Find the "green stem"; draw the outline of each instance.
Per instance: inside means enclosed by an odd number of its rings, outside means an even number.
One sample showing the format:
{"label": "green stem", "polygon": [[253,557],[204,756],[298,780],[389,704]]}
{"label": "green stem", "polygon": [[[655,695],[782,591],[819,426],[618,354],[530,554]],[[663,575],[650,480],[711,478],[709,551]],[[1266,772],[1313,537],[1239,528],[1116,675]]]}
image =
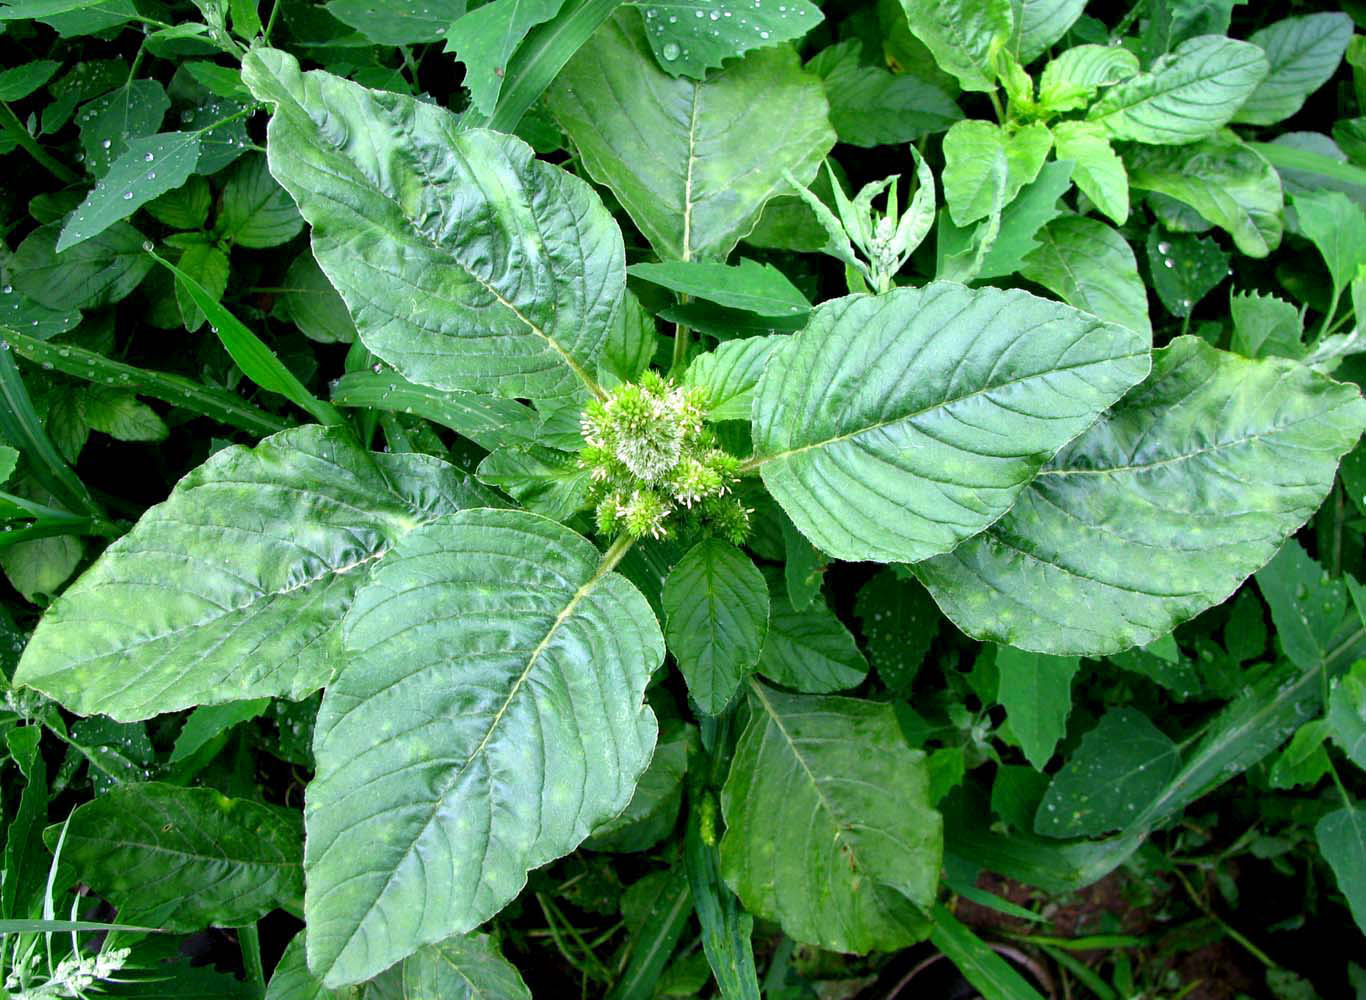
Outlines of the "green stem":
{"label": "green stem", "polygon": [[254,923],[236,928],[247,981],[256,997],[263,998],[266,993],[266,982],[262,960],[258,927]]}
{"label": "green stem", "polygon": [[989,96],[998,124],[1004,124],[1006,120],[1006,115],[995,90],[988,91],[988,98]]}
{"label": "green stem", "polygon": [[1340,778],[1335,768],[1330,759],[1328,763],[1329,769],[1329,773],[1345,807],[1349,810],[1355,809],[1355,804]]}
{"label": "green stem", "polygon": [[275,0],[263,32],[263,42],[269,44],[272,31],[281,7],[283,0]]}
{"label": "green stem", "polygon": [[604,577],[614,569],[635,544],[635,540],[623,534],[617,537],[603,554],[601,562],[594,576],[594,580]]}
{"label": "green stem", "polygon": [[25,542],[44,538],[71,535],[117,538],[126,533],[126,528],[97,518],[78,518],[55,520],[44,519],[20,528],[6,528],[0,532],[0,550]]}
{"label": "green stem", "polygon": [[1201,899],[1184,875],[1177,869],[1172,870],[1198,909],[1217,924],[1229,936],[1269,969],[1278,968],[1278,964],[1247,938],[1215,913],[1212,908]]}
{"label": "green stem", "polygon": [[1334,287],[1329,306],[1323,317],[1316,339],[1321,341],[1327,334],[1331,326],[1338,307],[1341,293],[1341,288]]}
{"label": "green stem", "polygon": [[9,136],[35,160],[65,184],[73,184],[80,180],[79,176],[47,153],[30,134],[6,102],[0,100],[0,130]]}
{"label": "green stem", "polygon": [[1138,0],[1110,33],[1111,40],[1121,37],[1135,21],[1143,9],[1148,6],[1147,0]]}

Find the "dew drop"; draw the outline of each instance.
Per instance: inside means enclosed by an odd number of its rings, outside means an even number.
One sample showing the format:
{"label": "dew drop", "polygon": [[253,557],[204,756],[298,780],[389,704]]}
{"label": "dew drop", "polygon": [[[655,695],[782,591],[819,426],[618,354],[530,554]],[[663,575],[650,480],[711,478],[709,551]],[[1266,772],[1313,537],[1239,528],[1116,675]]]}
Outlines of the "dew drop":
{"label": "dew drop", "polygon": [[709,17],[710,20],[715,21],[719,20],[720,16],[719,12],[713,10],[710,12]]}
{"label": "dew drop", "polygon": [[150,240],[145,240],[142,244],[142,249],[147,252],[151,252],[154,248],[154,243]]}
{"label": "dew drop", "polygon": [[703,18],[706,14],[701,10],[695,10],[695,17],[699,18]]}
{"label": "dew drop", "polygon": [[187,123],[191,121],[193,117],[193,113],[191,110],[187,109],[181,112],[180,117],[181,121]]}
{"label": "dew drop", "polygon": [[147,180],[155,180],[157,175],[155,171],[149,171],[146,176]]}
{"label": "dew drop", "polygon": [[[680,47],[671,41],[663,46],[662,55],[665,60],[671,62],[677,59],[680,54]],[[671,16],[670,21],[674,20]]]}
{"label": "dew drop", "polygon": [[5,294],[10,294],[14,291],[12,285],[7,284],[0,290]]}
{"label": "dew drop", "polygon": [[1160,242],[1157,248],[1160,254],[1167,254],[1170,250],[1170,244],[1167,242]]}
{"label": "dew drop", "polygon": [[767,31],[760,31],[759,34],[761,39],[767,40],[770,36],[770,33]]}
{"label": "dew drop", "polygon": [[150,152],[145,154],[144,159],[145,162],[153,162],[154,158],[154,154]]}
{"label": "dew drop", "polygon": [[1164,266],[1169,269],[1174,268],[1174,262],[1169,259],[1164,259]]}
{"label": "dew drop", "polygon": [[668,21],[670,24],[677,23],[677,18],[675,15],[671,15],[668,17]]}
{"label": "dew drop", "polygon": [[107,149],[111,148],[112,140],[105,138],[101,144],[102,148]]}
{"label": "dew drop", "polygon": [[123,200],[132,200],[133,195],[131,191],[126,191],[123,195]]}

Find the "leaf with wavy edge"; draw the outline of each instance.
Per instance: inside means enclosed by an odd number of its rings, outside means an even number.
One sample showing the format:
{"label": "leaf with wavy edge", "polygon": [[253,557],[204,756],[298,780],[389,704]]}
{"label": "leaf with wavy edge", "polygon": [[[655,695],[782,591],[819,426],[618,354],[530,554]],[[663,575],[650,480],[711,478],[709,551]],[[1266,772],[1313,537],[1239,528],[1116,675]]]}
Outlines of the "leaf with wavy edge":
{"label": "leaf with wavy edge", "polygon": [[1187,619],[1227,598],[1247,576],[1270,560],[1282,542],[1313,514],[1332,485],[1339,457],[1353,446],[1366,423],[1366,405],[1355,386],[1340,384],[1284,359],[1249,360],[1216,350],[1197,338],[1184,336],[1157,353],[1152,376],[1046,466],[1003,519],[952,553],[914,567],[944,612],[966,633],[1043,653],[1095,656],[1150,642]]}
{"label": "leaf with wavy edge", "polygon": [[620,308],[625,286],[624,251],[619,228],[587,183],[535,157],[530,147],[513,137],[481,129],[459,130],[457,117],[442,108],[394,93],[374,91],[321,71],[301,73],[296,59],[273,49],[254,49],[243,62],[243,78],[257,98],[275,105],[267,136],[270,171],[291,194],[311,227],[314,256],[348,306],[364,345],[411,380],[439,388],[543,398],[583,393]]}
{"label": "leaf with wavy edge", "polygon": [[421,947],[473,929],[496,913],[523,888],[528,871],[572,851],[595,827],[625,809],[654,748],[657,723],[644,701],[645,684],[664,656],[663,640],[648,603],[625,578],[611,572],[622,547],[603,555],[585,539],[551,520],[524,511],[465,510],[429,523],[405,537],[358,594],[342,628],[346,664],[323,698],[314,744],[318,772],[307,794],[306,903],[309,965],[329,986],[366,980]]}
{"label": "leaf with wavy edge", "polygon": [[39,689],[79,714],[101,713],[126,722],[193,706],[271,696],[299,699],[325,684],[336,664],[331,646],[342,617],[371,566],[402,536],[424,521],[466,506],[497,503],[496,497],[465,473],[437,459],[413,454],[372,454],[361,449],[345,431],[314,425],[273,434],[253,448],[233,447],[219,452],[179,482],[167,500],[153,507],[53,604],[34,632],[16,672],[15,683]]}
{"label": "leaf with wavy edge", "polygon": [[766,485],[799,529],[817,547],[839,559],[915,562],[950,550],[1002,516],[1044,463],[1148,373],[1148,336],[1027,293],[936,282],[919,289],[902,288],[880,296],[851,296],[822,304],[807,327],[769,360],[756,390],[753,425],[754,459]]}

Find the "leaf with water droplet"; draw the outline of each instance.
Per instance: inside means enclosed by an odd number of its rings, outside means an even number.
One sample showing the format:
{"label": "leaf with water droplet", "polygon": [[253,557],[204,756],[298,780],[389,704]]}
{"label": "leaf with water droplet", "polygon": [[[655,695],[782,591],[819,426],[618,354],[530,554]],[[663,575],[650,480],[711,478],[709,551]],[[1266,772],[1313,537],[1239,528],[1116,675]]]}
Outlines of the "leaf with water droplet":
{"label": "leaf with water droplet", "polygon": [[639,0],[634,4],[647,25],[647,36],[660,67],[670,75],[702,80],[708,69],[720,67],[724,62],[753,49],[800,38],[823,19],[820,10],[807,0],[785,0],[780,4],[775,0]]}
{"label": "leaf with water droplet", "polygon": [[[130,140],[126,150],[111,166],[102,183],[93,190],[66,223],[57,242],[58,253],[93,237],[129,215],[143,204],[183,184],[194,170],[200,155],[200,136],[192,132],[172,132]],[[159,168],[156,172],[146,170],[147,156],[152,156]]]}
{"label": "leaf with water droplet", "polygon": [[1163,304],[1172,315],[1179,317],[1189,316],[1195,305],[1227,277],[1230,257],[1214,239],[1181,234],[1164,235],[1155,227],[1150,230],[1147,241],[1147,254],[1154,288]]}

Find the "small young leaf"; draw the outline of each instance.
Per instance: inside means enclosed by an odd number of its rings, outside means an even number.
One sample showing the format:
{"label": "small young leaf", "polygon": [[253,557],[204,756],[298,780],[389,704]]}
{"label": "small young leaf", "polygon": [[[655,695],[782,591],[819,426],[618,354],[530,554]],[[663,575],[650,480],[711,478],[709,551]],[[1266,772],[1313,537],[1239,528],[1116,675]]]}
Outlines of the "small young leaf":
{"label": "small young leaf", "polygon": [[168,762],[173,764],[188,758],[213,740],[237,725],[254,719],[261,715],[270,705],[270,698],[260,698],[215,705],[199,706],[191,713],[177,738]]}
{"label": "small young leaf", "polygon": [[587,505],[591,472],[581,465],[576,454],[538,446],[498,448],[485,457],[478,467],[477,475],[481,482],[497,487],[516,499],[527,509],[559,521],[564,521]]}
{"label": "small young leaf", "polygon": [[679,293],[712,302],[727,308],[751,312],[765,317],[801,317],[809,313],[811,307],[805,296],[777,268],[742,257],[736,265],[699,261],[676,261],[638,264],[627,267],[628,274]]}
{"label": "small young leaf", "polygon": [[1051,656],[999,645],[994,656],[999,679],[997,699],[1005,709],[1010,728],[1029,762],[1037,770],[1042,771],[1049,761],[1058,742],[1066,732],[1066,721],[1072,706],[1071,683],[1080,667],[1079,658]]}
{"label": "small young leaf", "polygon": [[1163,304],[1172,315],[1179,317],[1189,316],[1195,305],[1228,276],[1230,257],[1213,239],[1175,234],[1164,234],[1155,225],[1149,231],[1146,247],[1153,286]]}
{"label": "small young leaf", "polygon": [[1084,44],[1066,49],[1044,66],[1039,85],[1039,104],[1046,110],[1057,113],[1084,108],[1100,87],[1116,84],[1139,73],[1138,58],[1126,48],[1106,45]]}
{"label": "small young leaf", "polygon": [[1275,296],[1249,292],[1230,295],[1230,312],[1233,322],[1231,350],[1246,357],[1253,358],[1275,356],[1291,358],[1302,357],[1307,349],[1302,341],[1304,331],[1300,314],[1294,305]]}
{"label": "small young leaf", "polygon": [[1334,872],[1340,889],[1346,897],[1355,922],[1362,931],[1366,933],[1366,808],[1348,808],[1337,810],[1323,817],[1315,827],[1315,833],[1322,855]]}
{"label": "small young leaf", "polygon": [[779,335],[728,341],[720,345],[713,351],[699,356],[693,360],[684,376],[683,385],[701,390],[709,421],[750,420],[754,391],[769,359],[783,346],[787,338]]}
{"label": "small young leaf", "polygon": [[824,49],[809,61],[806,68],[822,77],[830,107],[830,120],[841,142],[868,148],[880,145],[912,142],[926,135],[944,131],[964,116],[952,96],[931,82],[910,74],[895,74],[880,66],[863,64],[860,59],[861,43],[851,39]]}
{"label": "small young leaf", "polygon": [[1053,126],[1057,161],[1070,160],[1074,163],[1072,177],[1078,186],[1100,210],[1121,227],[1127,219],[1129,211],[1129,190],[1127,174],[1123,162],[1111,146],[1102,129],[1092,123],[1077,121],[1064,121]]}
{"label": "small young leaf", "polygon": [[785,581],[775,575],[769,578],[770,613],[769,624],[758,667],[759,672],[772,681],[805,693],[820,694],[849,689],[859,684],[867,674],[867,665],[853,637],[819,596],[803,612],[794,609],[788,596]]}
{"label": "small young leaf", "polygon": [[860,588],[854,606],[868,655],[882,683],[898,695],[908,691],[939,629],[941,617],[931,597],[917,581],[905,578],[892,569],[884,569]]}
{"label": "small young leaf", "polygon": [[47,83],[61,66],[59,62],[52,60],[39,60],[10,67],[0,72],[0,101],[11,102],[21,100]]}
{"label": "small young leaf", "polygon": [[1348,673],[1332,680],[1327,719],[1333,740],[1358,767],[1366,770],[1366,662],[1358,661]]}

